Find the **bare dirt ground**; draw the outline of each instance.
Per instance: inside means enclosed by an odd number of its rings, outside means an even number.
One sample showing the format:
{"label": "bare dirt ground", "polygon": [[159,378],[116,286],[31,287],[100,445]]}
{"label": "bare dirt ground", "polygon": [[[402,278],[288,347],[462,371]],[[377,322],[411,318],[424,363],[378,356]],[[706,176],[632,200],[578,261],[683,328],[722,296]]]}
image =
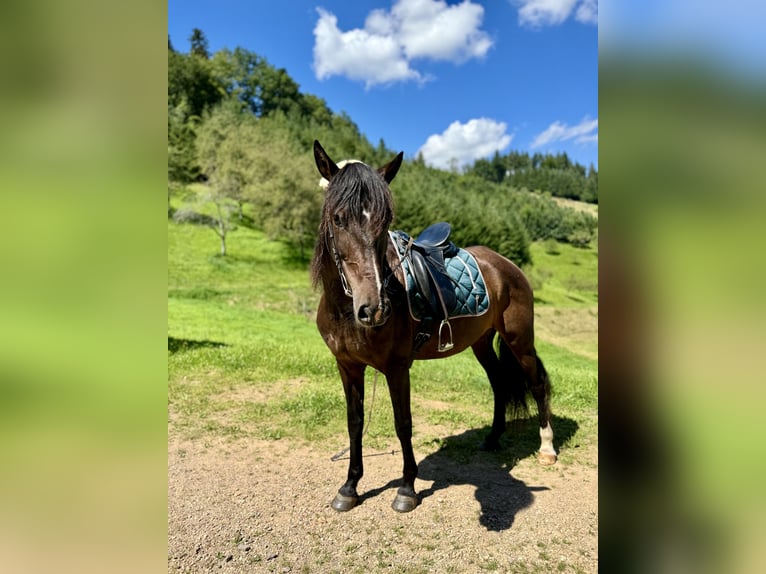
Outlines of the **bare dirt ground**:
{"label": "bare dirt ground", "polygon": [[[531,456],[514,461],[502,455],[479,453],[462,463],[435,446],[429,451],[415,445],[420,472],[416,486],[421,504],[410,514],[397,514],[391,507],[402,465],[400,452],[394,455],[365,451],[365,475],[360,484],[361,504],[346,514],[338,514],[328,506],[346,476],[347,460],[329,461],[335,450],[283,440],[267,441],[223,438],[188,440],[169,426],[168,463],[168,572],[372,573],[377,572],[427,573],[474,572],[597,572],[598,564],[597,446],[589,445],[576,449],[576,456],[563,456],[555,466],[541,467]],[[481,438],[473,431],[467,431],[466,440]]]}

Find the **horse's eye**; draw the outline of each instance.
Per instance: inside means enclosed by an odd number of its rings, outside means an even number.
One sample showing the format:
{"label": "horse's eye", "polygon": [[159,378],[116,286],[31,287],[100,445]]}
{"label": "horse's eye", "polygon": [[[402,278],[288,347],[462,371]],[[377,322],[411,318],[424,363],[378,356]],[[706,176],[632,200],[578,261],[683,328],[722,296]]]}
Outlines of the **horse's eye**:
{"label": "horse's eye", "polygon": [[344,226],[343,225],[343,224],[340,214],[335,214],[334,218],[334,222],[335,226],[340,227]]}

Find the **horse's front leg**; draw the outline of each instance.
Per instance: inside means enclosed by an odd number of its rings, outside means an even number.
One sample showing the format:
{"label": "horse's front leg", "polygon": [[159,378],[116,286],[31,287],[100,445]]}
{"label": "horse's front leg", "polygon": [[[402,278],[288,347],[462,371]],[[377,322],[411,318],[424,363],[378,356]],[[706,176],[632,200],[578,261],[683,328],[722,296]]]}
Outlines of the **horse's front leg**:
{"label": "horse's front leg", "polygon": [[347,422],[350,445],[350,456],[347,480],[345,484],[341,487],[332,503],[332,508],[341,512],[348,511],[358,504],[357,485],[363,475],[362,440],[364,417],[363,405],[364,401],[364,377],[365,365],[345,364],[338,361],[338,367],[344,388],[347,407]]}
{"label": "horse's front leg", "polygon": [[408,512],[414,509],[418,503],[414,485],[418,470],[414,455],[412,444],[412,421],[410,401],[410,387],[409,364],[406,360],[388,370],[387,378],[394,414],[396,432],[401,445],[403,456],[403,480],[392,505],[393,509],[399,512]]}

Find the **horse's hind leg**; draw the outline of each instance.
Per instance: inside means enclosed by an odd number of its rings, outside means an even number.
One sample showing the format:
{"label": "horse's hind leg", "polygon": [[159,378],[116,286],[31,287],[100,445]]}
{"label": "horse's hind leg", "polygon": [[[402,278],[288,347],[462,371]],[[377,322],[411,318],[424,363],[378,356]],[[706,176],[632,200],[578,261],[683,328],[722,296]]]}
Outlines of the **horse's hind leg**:
{"label": "horse's hind leg", "polygon": [[492,389],[494,398],[494,406],[492,427],[490,433],[478,447],[482,450],[491,451],[500,449],[499,439],[506,427],[506,406],[510,397],[504,386],[505,380],[509,374],[503,372],[502,365],[493,348],[493,339],[495,331],[491,330],[472,345],[472,351],[486,373]]}
{"label": "horse's hind leg", "polygon": [[533,347],[528,353],[522,356],[519,362],[527,377],[529,389],[537,404],[539,420],[539,429],[541,445],[537,455],[539,464],[550,465],[557,461],[557,454],[553,445],[553,431],[551,425],[550,396],[551,387],[547,372]]}
{"label": "horse's hind leg", "polygon": [[[524,404],[523,396],[528,388],[536,402],[538,410],[541,445],[538,454],[538,461],[542,464],[550,465],[555,463],[557,459],[557,454],[553,446],[553,431],[551,425],[550,399],[551,387],[547,373],[534,348],[531,324],[514,329],[508,327],[512,322],[506,321],[505,330],[500,332],[505,348],[501,348],[501,363],[510,370],[514,370],[511,364],[516,363],[516,369],[520,368],[526,381],[526,388],[517,385],[512,387],[512,397],[515,402]],[[515,384],[518,379],[513,379]]]}

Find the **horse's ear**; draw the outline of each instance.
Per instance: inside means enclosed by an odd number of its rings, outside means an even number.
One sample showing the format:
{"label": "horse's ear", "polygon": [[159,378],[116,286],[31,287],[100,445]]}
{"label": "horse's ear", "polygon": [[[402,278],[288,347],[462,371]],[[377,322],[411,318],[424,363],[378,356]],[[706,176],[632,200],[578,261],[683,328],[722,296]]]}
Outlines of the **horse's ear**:
{"label": "horse's ear", "polygon": [[321,175],[328,181],[340,170],[337,166],[330,158],[317,140],[314,140],[314,154],[316,165]]}
{"label": "horse's ear", "polygon": [[400,152],[394,159],[387,164],[379,168],[378,171],[384,178],[387,183],[391,183],[401,166],[403,158],[403,152]]}

